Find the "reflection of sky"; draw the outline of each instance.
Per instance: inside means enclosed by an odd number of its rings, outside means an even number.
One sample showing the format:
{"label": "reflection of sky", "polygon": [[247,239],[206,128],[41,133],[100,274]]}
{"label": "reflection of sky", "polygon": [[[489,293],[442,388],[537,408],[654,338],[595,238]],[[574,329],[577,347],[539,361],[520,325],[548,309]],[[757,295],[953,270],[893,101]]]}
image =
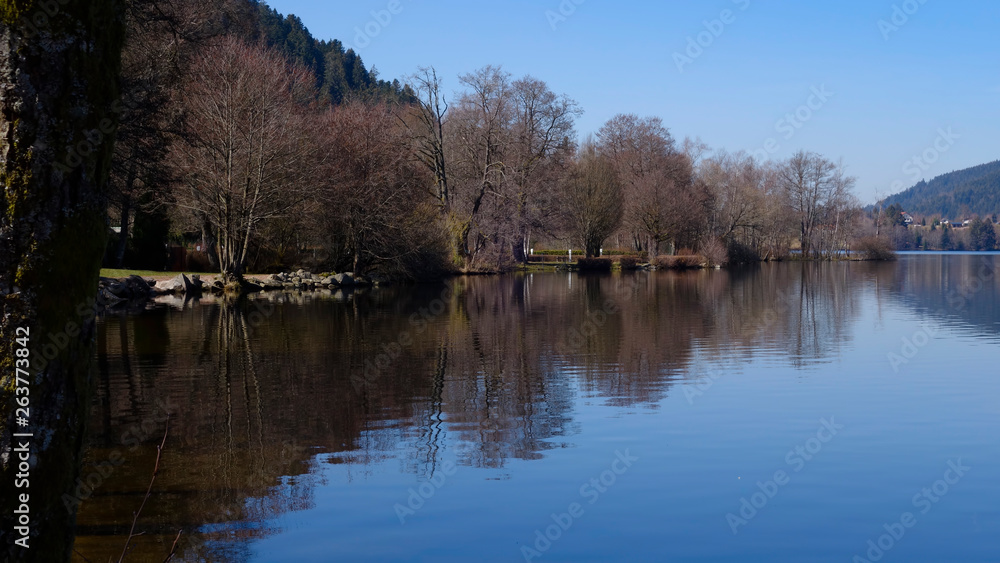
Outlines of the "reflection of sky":
{"label": "reflection of sky", "polygon": [[[544,555],[542,561],[848,561],[912,504],[912,496],[941,477],[951,459],[974,468],[886,557],[887,561],[1000,561],[988,549],[999,531],[997,366],[999,357],[995,285],[978,290],[962,311],[940,313],[948,289],[968,278],[972,256],[920,255],[889,264],[775,264],[745,271],[576,278],[567,275],[463,279],[453,301],[364,395],[349,380],[354,370],[410,326],[407,315],[441,294],[439,287],[403,288],[281,304],[246,340],[240,310],[205,304],[102,320],[99,342],[102,375],[91,430],[94,447],[117,447],[122,427],[143,419],[166,396],[182,415],[172,422],[166,462],[144,515],[157,523],[168,545],[179,528],[203,532],[185,535],[186,541],[209,540],[203,552],[227,561],[512,561],[572,502],[580,502],[585,512]],[[123,543],[107,532],[110,522],[131,522],[132,494],[149,484],[142,460],[154,458],[158,435],[128,457],[130,464],[83,506],[79,544],[89,550]],[[734,537],[726,518],[780,469],[791,479]],[[640,459],[591,505],[579,490],[627,450]],[[815,437],[824,416],[845,428],[796,473],[794,448]],[[601,323],[600,332],[575,344],[565,335],[610,297],[621,309]],[[394,507],[433,476],[442,486],[401,526]],[[455,474],[444,475],[447,462],[457,463]]]}
{"label": "reflection of sky", "polygon": [[[330,560],[357,561],[522,561],[520,550],[573,501],[583,504],[584,514],[545,552],[542,561],[850,561],[904,512],[914,512],[917,524],[892,548],[888,561],[994,561],[998,559],[1000,451],[996,336],[946,324],[895,373],[888,359],[931,318],[912,306],[911,295],[881,294],[872,283],[861,292],[858,314],[843,331],[851,338],[827,352],[824,362],[795,367],[778,349],[765,350],[731,368],[720,368],[719,359],[701,351],[692,356],[691,374],[715,374],[709,387],[703,379],[671,387],[655,408],[615,406],[576,383],[570,385],[573,402],[570,412],[579,432],[551,439],[565,446],[545,450],[541,460],[510,459],[502,469],[462,466],[401,526],[392,506],[407,501],[408,489],[418,487],[423,478],[400,470],[399,459],[386,459],[366,468],[360,479],[349,465],[318,464],[324,484],[316,488],[314,509],[284,514],[273,523],[284,532],[252,544],[253,561]],[[725,518],[780,469],[791,479],[734,536]],[[913,506],[913,496],[942,477],[950,460],[960,460],[973,469],[924,515]],[[579,488],[612,465],[616,451],[626,450],[640,459],[591,505]],[[789,463],[788,453],[817,435],[822,417],[845,426],[808,461]],[[689,401],[683,386],[695,386],[701,392]],[[451,449],[442,460],[459,460]]]}

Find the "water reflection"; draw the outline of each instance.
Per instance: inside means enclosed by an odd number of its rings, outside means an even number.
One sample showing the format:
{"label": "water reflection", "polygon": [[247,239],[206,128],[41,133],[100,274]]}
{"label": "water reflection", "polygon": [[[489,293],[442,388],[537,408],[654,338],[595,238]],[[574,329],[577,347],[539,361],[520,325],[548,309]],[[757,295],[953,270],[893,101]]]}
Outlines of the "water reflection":
{"label": "water reflection", "polygon": [[[91,424],[88,475],[117,452],[125,461],[99,481],[81,505],[77,551],[91,561],[117,559],[134,511],[142,501],[164,426],[164,412],[170,411],[170,434],[154,493],[140,517],[132,560],[162,560],[180,529],[182,560],[241,561],[250,558],[250,540],[281,532],[272,524],[280,514],[316,507],[322,464],[344,464],[361,479],[376,462],[399,458],[403,472],[428,478],[438,472],[449,450],[465,466],[490,469],[501,479],[512,460],[541,460],[551,448],[572,447],[582,431],[577,412],[582,398],[625,409],[656,409],[678,384],[763,356],[809,371],[837,358],[854,337],[855,322],[866,303],[897,304],[997,334],[996,304],[995,257],[906,257],[898,263],[775,264],[734,271],[578,276],[558,274],[466,278],[445,286],[399,287],[335,294],[261,296],[237,302],[164,302],[139,315],[109,315],[101,321],[99,336],[100,377]],[[961,290],[962,307],[949,291],[977,286],[979,290]]]}

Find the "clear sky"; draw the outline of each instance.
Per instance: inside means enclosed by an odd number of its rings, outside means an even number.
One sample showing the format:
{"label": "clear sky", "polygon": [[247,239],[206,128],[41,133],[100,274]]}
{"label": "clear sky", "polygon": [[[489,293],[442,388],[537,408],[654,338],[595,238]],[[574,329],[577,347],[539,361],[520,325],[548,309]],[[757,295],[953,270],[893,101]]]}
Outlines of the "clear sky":
{"label": "clear sky", "polygon": [[714,0],[706,1],[508,0],[500,3],[471,0],[270,0],[269,5],[284,14],[296,13],[317,39],[338,39],[351,46],[386,79],[403,78],[421,66],[435,66],[449,93],[459,89],[457,75],[497,63],[516,76],[530,74],[579,102],[585,112],[576,129],[584,137],[618,112],[660,116],[676,138],[699,137],[714,149],[745,150],[781,159],[802,148],[841,160],[858,180],[856,194],[866,203],[914,184],[916,180],[999,159],[998,132],[1000,118],[1000,3],[995,0]]}

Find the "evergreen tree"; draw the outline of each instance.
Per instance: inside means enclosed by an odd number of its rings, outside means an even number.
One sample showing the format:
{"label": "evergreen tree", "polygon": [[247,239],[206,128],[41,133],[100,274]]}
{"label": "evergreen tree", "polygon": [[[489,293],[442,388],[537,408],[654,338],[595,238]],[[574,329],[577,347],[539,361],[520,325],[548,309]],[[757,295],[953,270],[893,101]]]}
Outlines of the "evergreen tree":
{"label": "evergreen tree", "polygon": [[989,219],[982,219],[976,218],[970,224],[970,244],[973,250],[981,251],[979,250],[987,251],[994,250],[997,245],[997,237],[995,227]]}

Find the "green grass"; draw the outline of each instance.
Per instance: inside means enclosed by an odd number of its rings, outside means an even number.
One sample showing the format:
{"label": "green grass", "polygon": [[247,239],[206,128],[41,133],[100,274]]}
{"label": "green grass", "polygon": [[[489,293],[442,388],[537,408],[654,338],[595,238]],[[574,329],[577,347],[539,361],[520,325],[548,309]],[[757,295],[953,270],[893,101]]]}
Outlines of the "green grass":
{"label": "green grass", "polygon": [[124,278],[133,275],[137,275],[141,277],[166,276],[173,277],[182,273],[188,276],[195,274],[203,276],[210,276],[217,275],[217,273],[193,272],[176,272],[162,271],[140,270],[116,269],[101,269],[99,276],[111,278]]}

